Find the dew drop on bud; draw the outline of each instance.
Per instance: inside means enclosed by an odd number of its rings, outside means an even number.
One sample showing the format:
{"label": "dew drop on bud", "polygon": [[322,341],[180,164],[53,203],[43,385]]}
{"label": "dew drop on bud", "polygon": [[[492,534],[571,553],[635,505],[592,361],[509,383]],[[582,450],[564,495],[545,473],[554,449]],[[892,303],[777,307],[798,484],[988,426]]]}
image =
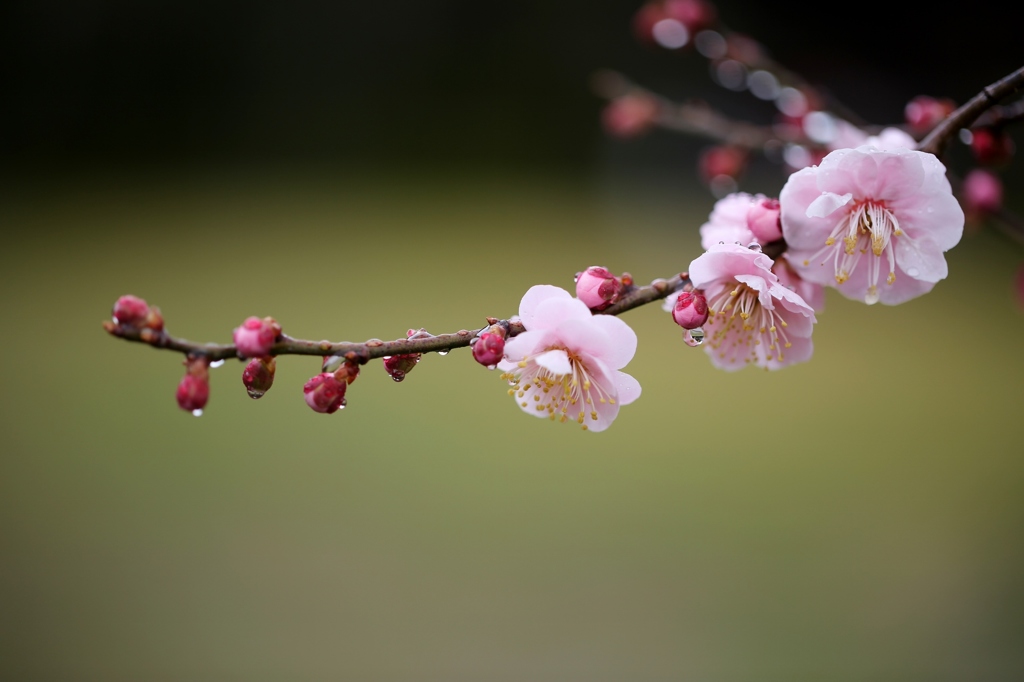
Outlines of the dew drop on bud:
{"label": "dew drop on bud", "polygon": [[395,371],[392,375],[393,381],[397,382],[401,382],[405,379],[405,374],[401,372]]}
{"label": "dew drop on bud", "polygon": [[[574,276],[574,283],[578,283],[580,278],[582,274],[582,272],[577,272]],[[116,322],[116,317],[115,320]]]}
{"label": "dew drop on bud", "polygon": [[247,389],[247,392],[250,398],[255,399],[259,399],[265,395],[265,391],[254,390],[252,389]]}
{"label": "dew drop on bud", "polygon": [[218,360],[210,362],[209,367],[212,368],[218,368],[224,365],[225,364],[225,360],[221,359],[222,360]]}
{"label": "dew drop on bud", "polygon": [[684,342],[691,347],[696,347],[701,345],[705,338],[705,333],[703,329],[698,327],[694,329],[685,331],[683,335]]}
{"label": "dew drop on bud", "polygon": [[193,410],[192,411],[192,415],[196,417],[200,417],[204,414],[202,409],[195,409]]}
{"label": "dew drop on bud", "polygon": [[497,365],[493,364],[487,366],[487,369],[492,371],[496,369]]}
{"label": "dew drop on bud", "polygon": [[746,247],[754,252],[761,253],[762,251],[762,246],[757,242],[752,242]]}

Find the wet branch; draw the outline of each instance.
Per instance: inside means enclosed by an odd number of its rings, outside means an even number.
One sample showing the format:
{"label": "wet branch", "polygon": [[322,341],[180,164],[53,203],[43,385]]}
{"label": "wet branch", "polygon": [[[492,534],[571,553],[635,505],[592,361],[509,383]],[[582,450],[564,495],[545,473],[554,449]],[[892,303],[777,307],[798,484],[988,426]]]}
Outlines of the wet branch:
{"label": "wet branch", "polygon": [[918,146],[918,150],[941,156],[947,145],[961,128],[969,127],[983,114],[1004,98],[1024,86],[1024,66],[988,86],[966,103],[951,114],[926,136]]}
{"label": "wet branch", "polygon": [[[526,330],[518,320],[498,320],[490,317],[484,327],[424,338],[388,340],[372,339],[361,343],[302,340],[281,334],[270,350],[271,355],[341,356],[362,363],[372,359],[404,354],[437,352],[470,346],[476,334],[494,324],[499,324],[508,330],[508,336],[516,336]],[[219,344],[197,343],[171,336],[167,332],[146,328],[140,329],[105,320],[104,329],[113,336],[129,341],[148,344],[153,348],[176,351],[192,357],[201,357],[211,362],[240,357],[234,344]],[[631,288],[613,305],[597,314],[617,315],[664,298],[690,284],[688,276],[684,273],[668,279],[656,279],[650,285]]]}

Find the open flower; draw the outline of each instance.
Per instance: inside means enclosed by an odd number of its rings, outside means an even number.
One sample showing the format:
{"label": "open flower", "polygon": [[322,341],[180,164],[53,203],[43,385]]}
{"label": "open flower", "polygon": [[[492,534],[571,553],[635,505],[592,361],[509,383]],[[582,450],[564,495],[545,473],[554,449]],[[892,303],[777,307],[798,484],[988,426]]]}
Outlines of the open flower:
{"label": "open flower", "polygon": [[548,285],[537,285],[528,290],[520,303],[519,316],[526,331],[506,342],[503,361],[498,365],[512,386],[509,392],[521,409],[529,414],[563,422],[573,420],[585,430],[602,431],[608,428],[617,416],[620,406],[633,402],[641,393],[640,385],[633,377],[620,371],[634,356],[638,339],[630,327],[617,317],[593,314],[585,304],[560,288]]}
{"label": "open flower", "polygon": [[705,326],[706,339],[704,343],[714,365],[722,369],[735,370],[751,365],[773,370],[809,359],[814,351],[811,336],[816,319],[812,308],[797,293],[783,285],[772,271],[773,261],[766,254],[735,244],[716,244],[690,264],[689,273],[694,286],[704,290],[709,308],[709,318]]}
{"label": "open flower", "polygon": [[945,167],[934,155],[907,149],[882,150],[864,146],[831,152],[819,166],[802,169],[790,176],[781,193],[783,234],[789,247],[787,257],[803,279],[836,286],[843,295],[871,304],[880,301],[894,306],[927,292],[948,273],[943,253],[959,243],[965,218],[945,176]]}

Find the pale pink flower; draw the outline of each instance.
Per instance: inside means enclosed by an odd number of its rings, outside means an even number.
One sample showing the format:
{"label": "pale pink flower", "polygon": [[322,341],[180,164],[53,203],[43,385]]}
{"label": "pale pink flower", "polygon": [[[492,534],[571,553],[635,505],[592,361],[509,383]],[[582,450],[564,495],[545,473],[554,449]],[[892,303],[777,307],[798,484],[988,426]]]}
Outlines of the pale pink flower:
{"label": "pale pink flower", "polygon": [[780,238],[782,234],[778,224],[779,208],[778,202],[761,194],[752,195],[747,193],[737,192],[728,195],[717,201],[707,221],[700,229],[702,247],[706,250],[720,242],[731,243],[739,242],[745,246],[752,242],[757,242],[763,245]]}
{"label": "pale pink flower", "polygon": [[602,431],[608,428],[617,416],[620,406],[633,402],[641,393],[640,385],[633,377],[620,371],[632,358],[636,350],[637,336],[626,323],[614,316],[592,314],[587,305],[560,288],[548,285],[537,285],[528,290],[520,304],[519,317],[527,331],[505,342],[504,359],[498,366],[512,386],[509,392],[523,411],[535,416],[563,422],[574,420],[586,430]]}
{"label": "pale pink flower", "polygon": [[877,135],[867,137],[862,146],[870,146],[883,151],[892,151],[898,149],[914,149],[916,146],[916,140],[910,135],[899,128],[889,127],[883,130]]}
{"label": "pale pink flower", "polygon": [[751,365],[773,370],[809,359],[814,351],[811,336],[816,319],[812,308],[795,292],[781,284],[778,277],[772,272],[773,261],[766,254],[735,244],[716,244],[690,264],[689,273],[694,286],[704,290],[708,302],[709,318],[705,326],[706,337],[704,344],[715,367],[732,371]]}
{"label": "pale pink flower", "polygon": [[931,154],[905,149],[886,151],[867,146],[831,152],[819,166],[806,168],[791,175],[781,193],[783,233],[788,246],[787,258],[804,280],[836,286],[843,295],[870,303],[898,304],[927,292],[948,273],[943,253],[957,244],[963,232],[964,215],[951,190],[943,164]]}

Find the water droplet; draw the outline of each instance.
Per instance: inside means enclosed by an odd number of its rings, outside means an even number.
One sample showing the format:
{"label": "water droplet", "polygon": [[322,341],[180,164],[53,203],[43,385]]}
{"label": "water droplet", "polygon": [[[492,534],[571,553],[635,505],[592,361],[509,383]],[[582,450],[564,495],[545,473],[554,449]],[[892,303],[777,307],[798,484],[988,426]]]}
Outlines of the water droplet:
{"label": "water droplet", "polygon": [[747,248],[758,253],[762,253],[762,246],[757,242],[752,242],[746,246]]}
{"label": "water droplet", "polygon": [[906,270],[907,274],[911,277],[917,277],[919,274],[919,270],[916,268],[911,267]]}
{"label": "water droplet", "polygon": [[443,350],[436,351],[439,356],[445,356],[451,351],[448,349]]}
{"label": "water droplet", "polygon": [[404,380],[405,374],[401,372],[397,371],[391,374],[392,378],[394,382],[400,382]]}
{"label": "water droplet", "polygon": [[880,297],[876,287],[870,287],[865,295],[864,300],[866,304],[870,305],[874,305],[879,301]]}
{"label": "water droplet", "polygon": [[247,389],[247,392],[250,398],[255,399],[259,399],[265,395],[265,391],[261,391],[252,389]]}
{"label": "water droplet", "polygon": [[472,346],[476,344],[480,339],[479,337],[475,337],[470,340],[470,346]]}
{"label": "water droplet", "polygon": [[225,364],[225,360],[221,359],[222,360],[217,360],[210,363],[209,366],[211,368],[218,368],[224,365]]}
{"label": "water droplet", "polygon": [[[574,276],[574,283],[578,283],[579,280],[582,274],[582,272],[577,272]],[[115,320],[116,322],[116,317]]]}
{"label": "water droplet", "polygon": [[720,245],[724,245],[725,243],[724,241],[720,241],[718,242]]}
{"label": "water droplet", "polygon": [[683,337],[684,341],[688,346],[695,347],[700,346],[703,342],[705,338],[705,331],[699,327],[694,329],[685,331]]}
{"label": "water droplet", "polygon": [[322,371],[332,373],[338,370],[344,362],[344,357],[340,355],[332,355],[325,359],[322,366]]}
{"label": "water droplet", "polygon": [[192,415],[196,417],[199,417],[203,415],[203,410],[201,409],[196,409],[192,410]]}
{"label": "water droplet", "polygon": [[113,316],[112,319],[115,324],[120,324],[119,320],[117,316]]}
{"label": "water droplet", "polygon": [[497,365],[495,364],[490,364],[492,365],[487,365],[487,369],[492,371],[496,369]]}

